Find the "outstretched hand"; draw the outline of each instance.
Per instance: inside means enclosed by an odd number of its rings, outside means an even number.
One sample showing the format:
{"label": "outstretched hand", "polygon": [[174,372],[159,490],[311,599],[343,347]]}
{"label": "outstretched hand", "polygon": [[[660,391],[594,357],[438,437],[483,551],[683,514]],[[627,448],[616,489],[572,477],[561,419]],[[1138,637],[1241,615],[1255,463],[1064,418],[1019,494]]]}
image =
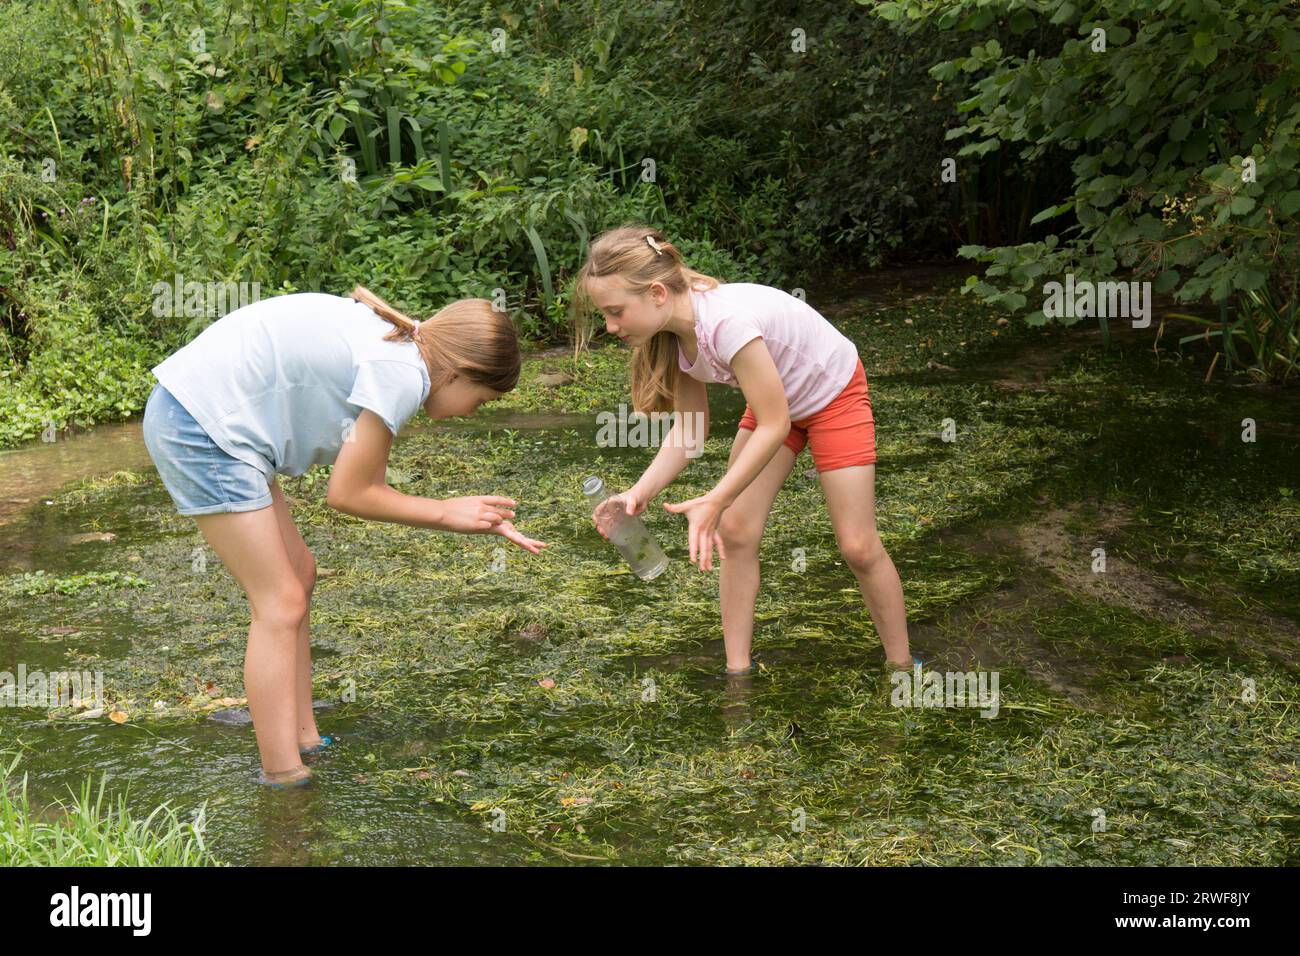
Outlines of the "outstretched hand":
{"label": "outstretched hand", "polygon": [[715,499],[706,494],[680,503],[665,503],[664,508],[671,513],[687,515],[690,559],[702,571],[713,570],[713,550],[716,545],[719,558],[726,561],[725,549],[719,530],[720,519],[725,508]]}
{"label": "outstretched hand", "polygon": [[503,520],[494,526],[494,531],[531,553],[537,554],[548,545],[543,542],[527,537],[517,530],[513,523],[507,520]]}
{"label": "outstretched hand", "polygon": [[500,496],[467,496],[443,500],[440,526],[446,530],[459,533],[494,533],[499,534],[531,553],[537,553],[546,546],[543,542],[528,538],[518,531],[509,519],[514,518],[516,502],[512,499]]}

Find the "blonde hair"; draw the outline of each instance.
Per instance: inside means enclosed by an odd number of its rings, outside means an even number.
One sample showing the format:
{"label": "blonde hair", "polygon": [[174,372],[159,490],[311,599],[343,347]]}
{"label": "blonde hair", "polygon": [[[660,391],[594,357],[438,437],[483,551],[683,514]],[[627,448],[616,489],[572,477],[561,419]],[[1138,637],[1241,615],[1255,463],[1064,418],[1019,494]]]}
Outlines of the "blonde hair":
{"label": "blonde hair", "polygon": [[[656,229],[632,223],[603,233],[591,245],[587,258],[576,276],[573,300],[574,336],[576,350],[584,349],[592,336],[592,317],[597,311],[585,284],[589,278],[617,275],[623,280],[630,294],[643,295],[654,282],[659,282],[676,295],[701,286],[701,291],[716,288],[722,283],[717,279],[690,268],[677,248]],[[678,341],[675,334],[661,330],[644,345],[634,347],[631,368],[631,389],[634,410],[647,413],[673,411],[677,378],[681,374],[678,363]]]}
{"label": "blonde hair", "polygon": [[431,392],[446,385],[455,374],[462,374],[470,381],[498,392],[508,392],[516,386],[521,366],[521,356],[515,327],[506,314],[493,310],[491,300],[479,298],[460,299],[449,304],[416,326],[416,322],[359,284],[350,293],[351,298],[364,304],[395,327],[384,339],[388,341],[410,341],[416,344],[430,371]]}

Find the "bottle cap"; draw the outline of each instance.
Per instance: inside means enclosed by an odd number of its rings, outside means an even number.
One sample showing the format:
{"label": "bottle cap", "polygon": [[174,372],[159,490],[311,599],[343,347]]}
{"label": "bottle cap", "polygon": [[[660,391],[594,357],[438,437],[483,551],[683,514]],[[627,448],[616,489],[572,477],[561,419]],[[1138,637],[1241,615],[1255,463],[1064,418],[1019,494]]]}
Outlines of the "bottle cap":
{"label": "bottle cap", "polygon": [[603,482],[601,478],[596,476],[591,476],[584,480],[582,488],[585,495],[592,495],[597,493],[603,489]]}

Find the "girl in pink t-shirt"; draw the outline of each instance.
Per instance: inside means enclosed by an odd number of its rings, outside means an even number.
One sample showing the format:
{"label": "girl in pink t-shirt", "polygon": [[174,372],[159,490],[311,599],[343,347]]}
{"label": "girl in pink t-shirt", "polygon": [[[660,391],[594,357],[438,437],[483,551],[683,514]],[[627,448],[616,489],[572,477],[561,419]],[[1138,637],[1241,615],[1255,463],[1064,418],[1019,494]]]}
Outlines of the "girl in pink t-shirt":
{"label": "girl in pink t-shirt", "polygon": [[588,317],[599,310],[607,330],[632,347],[632,396],[637,412],[677,412],[675,423],[649,467],[632,487],[601,504],[592,515],[603,535],[609,508],[639,514],[701,452],[708,429],[707,382],[741,388],[747,401],[723,479],[706,495],[663,507],[688,518],[690,560],[702,570],[711,570],[715,545],[721,560],[720,597],[728,673],[749,670],[754,608],[759,584],[758,545],[774,500],[803,446],[809,444],[842,556],[855,575],[891,666],[911,668],[903,595],[898,574],[878,535],[874,514],[875,428],[864,370],[853,343],[803,301],[778,289],[750,283],[724,283],[689,268],[678,251],[657,229],[631,226],[605,232],[593,244],[575,283],[576,334],[581,345],[590,333]]}

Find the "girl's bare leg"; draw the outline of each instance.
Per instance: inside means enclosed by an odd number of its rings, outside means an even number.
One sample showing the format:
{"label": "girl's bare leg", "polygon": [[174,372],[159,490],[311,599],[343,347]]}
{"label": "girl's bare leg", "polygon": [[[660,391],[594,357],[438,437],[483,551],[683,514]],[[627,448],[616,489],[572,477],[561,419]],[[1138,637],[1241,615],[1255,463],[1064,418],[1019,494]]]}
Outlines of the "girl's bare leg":
{"label": "girl's bare leg", "polygon": [[304,770],[298,747],[295,683],[299,633],[307,613],[308,594],[292,565],[273,506],[254,511],[195,516],[199,527],[206,540],[248,595],[252,617],[245,660],[245,686],[264,772],[268,775]]}
{"label": "girl's bare leg", "polygon": [[273,499],[273,507],[291,564],[308,597],[308,609],[300,625],[296,650],[296,708],[298,743],[301,748],[315,747],[321,742],[314,715],[312,689],[312,670],[309,629],[310,623],[310,603],[316,579],[316,564],[291,516],[288,503],[277,481],[273,480],[270,487]]}
{"label": "girl's bare leg", "polygon": [[904,598],[899,577],[892,560],[884,548],[876,528],[874,508],[874,484],[875,464],[826,471],[819,474],[841,554],[858,580],[861,592],[881,640],[888,660],[893,663],[911,665]]}
{"label": "girl's bare leg", "polygon": [[[754,611],[760,579],[759,544],[769,514],[778,492],[792,469],[796,454],[783,444],[761,472],[723,513],[718,527],[728,556],[721,562],[720,583],[720,599],[727,669],[740,670],[750,666]],[[748,429],[740,429],[733,444],[728,468],[753,433]]]}

